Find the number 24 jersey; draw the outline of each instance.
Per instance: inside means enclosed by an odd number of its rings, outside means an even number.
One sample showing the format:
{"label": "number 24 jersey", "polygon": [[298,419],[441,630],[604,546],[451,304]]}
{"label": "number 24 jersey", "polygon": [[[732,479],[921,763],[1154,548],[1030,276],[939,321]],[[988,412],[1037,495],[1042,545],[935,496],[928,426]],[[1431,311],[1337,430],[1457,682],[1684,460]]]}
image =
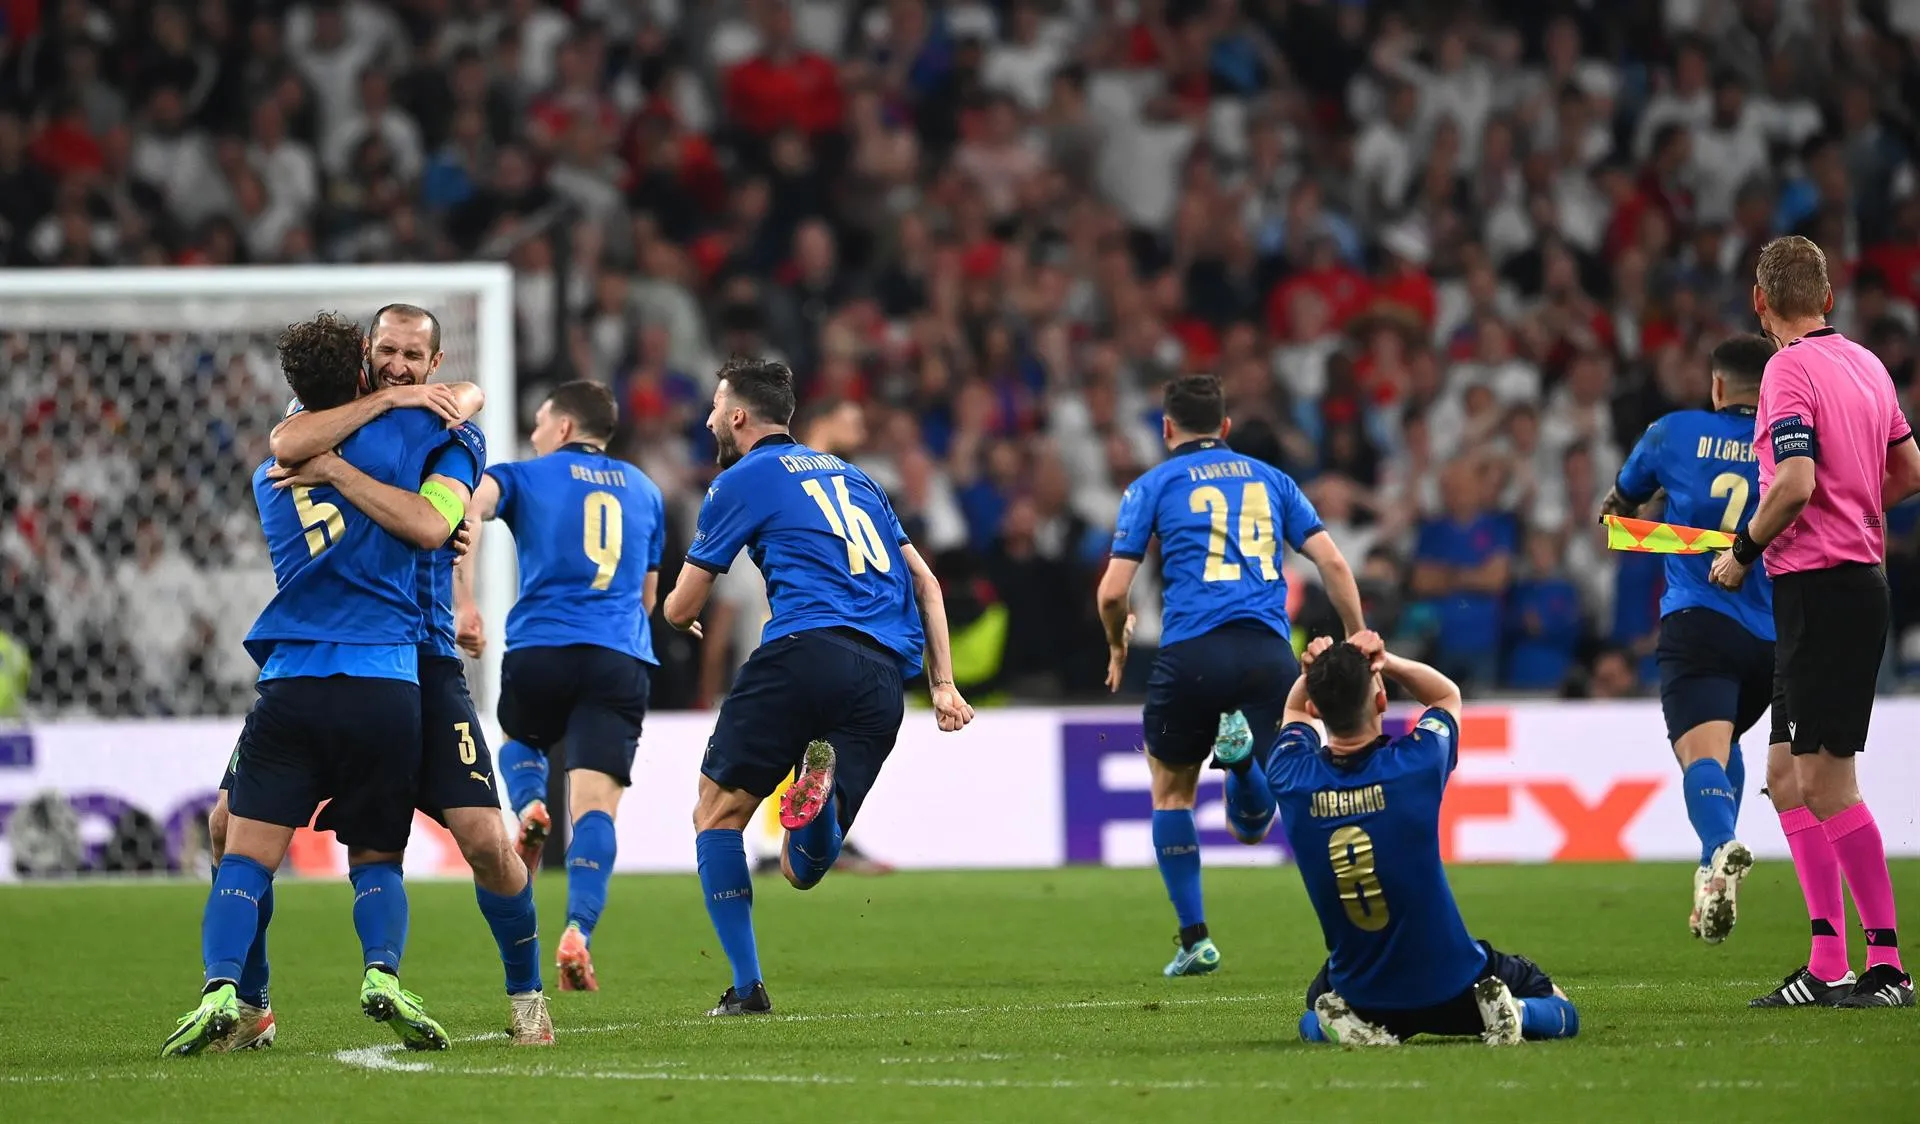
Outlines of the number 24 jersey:
{"label": "number 24 jersey", "polygon": [[1290,845],[1329,950],[1329,982],[1334,991],[1355,1006],[1393,1010],[1422,1008],[1450,1001],[1478,979],[1486,967],[1486,955],[1465,927],[1447,880],[1440,853],[1440,808],[1445,785],[1457,761],[1458,727],[1447,711],[1428,709],[1404,736],[1381,740],[1361,753],[1337,757],[1325,749],[1315,727],[1300,722],[1284,727],[1265,769]]}
{"label": "number 24 jersey", "polygon": [[660,567],[665,539],[664,499],[658,487],[636,467],[584,444],[572,444],[533,460],[495,465],[486,471],[501,488],[496,514],[514,533],[520,573],[520,594],[506,624],[507,649],[588,645],[611,649],[657,665],[648,618],[642,603],[646,575]]}

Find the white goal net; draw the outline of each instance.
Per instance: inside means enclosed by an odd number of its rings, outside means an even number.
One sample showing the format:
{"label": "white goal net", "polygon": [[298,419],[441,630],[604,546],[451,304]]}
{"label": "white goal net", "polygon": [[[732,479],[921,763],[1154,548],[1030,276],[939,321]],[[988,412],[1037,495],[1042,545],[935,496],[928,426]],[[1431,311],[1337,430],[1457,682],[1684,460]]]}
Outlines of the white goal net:
{"label": "white goal net", "polygon": [[[380,305],[404,301],[433,310],[443,324],[443,379],[479,382],[493,406],[480,418],[496,457],[511,457],[515,439],[511,279],[505,266],[11,271],[0,275],[0,678],[0,718],[234,716],[250,705],[255,668],[239,642],[275,587],[248,483],[289,398],[276,359],[275,342],[286,325],[331,310],[366,323]],[[498,630],[511,589],[511,545],[496,535],[479,574],[489,627]],[[497,662],[474,675],[482,707],[490,704]]]}

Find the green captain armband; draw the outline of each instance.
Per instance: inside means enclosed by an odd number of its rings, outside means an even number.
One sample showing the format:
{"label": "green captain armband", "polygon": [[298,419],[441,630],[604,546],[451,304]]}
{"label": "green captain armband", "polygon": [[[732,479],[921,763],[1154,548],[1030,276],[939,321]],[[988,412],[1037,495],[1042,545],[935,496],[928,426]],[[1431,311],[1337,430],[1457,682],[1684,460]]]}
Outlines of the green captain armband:
{"label": "green captain armband", "polygon": [[449,536],[454,532],[465,517],[465,502],[445,485],[436,481],[428,481],[422,485],[418,492],[447,520]]}

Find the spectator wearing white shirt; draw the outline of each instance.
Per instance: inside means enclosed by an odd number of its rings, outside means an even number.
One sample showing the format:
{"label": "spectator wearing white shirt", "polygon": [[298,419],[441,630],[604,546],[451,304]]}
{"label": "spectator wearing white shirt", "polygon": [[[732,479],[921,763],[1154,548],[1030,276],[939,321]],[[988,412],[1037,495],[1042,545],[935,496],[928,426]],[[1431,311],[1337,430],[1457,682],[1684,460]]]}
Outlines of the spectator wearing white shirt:
{"label": "spectator wearing white shirt", "polygon": [[1694,132],[1689,177],[1695,196],[1695,216],[1701,222],[1724,223],[1732,218],[1737,192],[1750,179],[1768,170],[1768,145],[1758,116],[1748,103],[1744,79],[1730,70],[1719,75],[1715,82],[1712,116]]}
{"label": "spectator wearing white shirt", "polygon": [[229,197],[213,158],[212,147],[204,133],[187,124],[179,90],[163,84],[152,92],[141,120],[135,131],[130,153],[130,174],[159,190],[173,215],[188,227],[197,226]]}
{"label": "spectator wearing white shirt", "polygon": [[986,50],[982,72],[982,83],[986,88],[1010,94],[1029,111],[1038,111],[1047,105],[1051,77],[1063,58],[1058,41],[1043,36],[1041,15],[1033,0],[1016,0],[1012,8],[1008,38]]}
{"label": "spectator wearing white shirt", "polygon": [[136,525],[133,554],[117,566],[114,579],[117,595],[119,619],[147,686],[165,692],[178,678],[204,614],[201,607],[209,592],[191,559],[166,534],[154,519],[146,516]]}
{"label": "spectator wearing white shirt", "polygon": [[1653,155],[1656,138],[1667,125],[1680,125],[1695,133],[1707,125],[1712,117],[1714,100],[1706,49],[1699,41],[1688,39],[1679,46],[1670,80],[1653,96],[1641,117],[1635,134],[1634,157],[1642,161]]}
{"label": "spectator wearing white shirt", "polygon": [[1805,142],[1819,133],[1825,124],[1819,104],[1801,91],[1798,65],[1793,54],[1783,52],[1773,56],[1767,63],[1767,80],[1765,92],[1752,99],[1752,108],[1771,150],[1784,156],[1798,152]]}
{"label": "spectator wearing white shirt", "polygon": [[1353,166],[1359,198],[1355,201],[1361,217],[1392,215],[1404,204],[1417,162],[1417,126],[1422,110],[1420,89],[1411,82],[1395,80],[1387,92],[1385,114],[1371,122],[1362,130],[1354,145]]}
{"label": "spectator wearing white shirt", "polygon": [[379,135],[392,155],[394,170],[403,183],[416,183],[424,163],[424,149],[419,127],[409,114],[392,104],[388,77],[378,67],[368,67],[359,78],[359,108],[341,120],[324,138],[322,158],[329,172],[336,176],[346,174],[359,148],[368,136]]}
{"label": "spectator wearing white shirt", "polygon": [[369,66],[382,65],[397,68],[402,61],[402,46],[406,41],[391,13],[361,2],[345,3],[340,0],[315,0],[290,12],[285,33],[286,51],[313,90],[319,118],[318,136],[327,138],[355,113],[358,78]]}
{"label": "spectator wearing white shirt", "polygon": [[318,169],[314,155],[307,145],[288,136],[284,115],[277,101],[267,99],[256,106],[252,115],[252,137],[247,154],[250,165],[261,177],[268,193],[276,204],[282,204],[304,215],[319,201]]}

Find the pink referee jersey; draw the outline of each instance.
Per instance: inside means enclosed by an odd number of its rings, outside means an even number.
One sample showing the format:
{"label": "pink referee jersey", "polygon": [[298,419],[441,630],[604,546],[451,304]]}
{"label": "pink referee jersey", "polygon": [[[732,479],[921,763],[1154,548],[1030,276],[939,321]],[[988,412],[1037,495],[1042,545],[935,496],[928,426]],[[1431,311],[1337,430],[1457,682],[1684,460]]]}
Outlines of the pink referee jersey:
{"label": "pink referee jersey", "polygon": [[1765,567],[1770,576],[1830,568],[1847,563],[1879,564],[1884,561],[1883,487],[1887,450],[1912,435],[1887,370],[1870,351],[1827,327],[1792,342],[1768,360],[1760,390],[1755,443],[1759,450],[1762,496],[1770,488],[1780,463],[1798,455],[1812,458],[1817,464],[1815,491],[1800,516],[1765,549]]}

